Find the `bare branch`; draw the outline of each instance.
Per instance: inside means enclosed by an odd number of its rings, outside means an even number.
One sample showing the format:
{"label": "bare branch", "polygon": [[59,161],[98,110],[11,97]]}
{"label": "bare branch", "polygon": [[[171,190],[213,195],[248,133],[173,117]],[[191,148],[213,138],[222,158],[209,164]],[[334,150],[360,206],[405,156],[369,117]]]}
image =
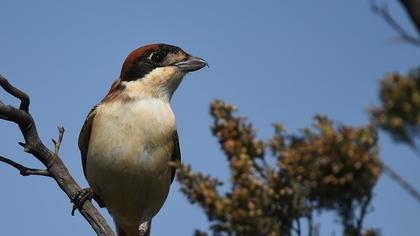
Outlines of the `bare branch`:
{"label": "bare branch", "polygon": [[420,203],[420,194],[417,190],[395,171],[390,167],[384,163],[383,162],[382,166],[384,173],[388,174],[389,177],[396,182],[413,197]]}
{"label": "bare branch", "polygon": [[411,19],[416,27],[418,34],[420,34],[420,2],[417,0],[400,0],[401,4],[403,5]]}
{"label": "bare branch", "polygon": [[298,218],[296,219],[297,227],[297,231],[296,229],[297,235],[297,236],[301,236],[302,234],[301,233],[301,229],[300,218]]}
{"label": "bare branch", "polygon": [[414,143],[408,145],[414,153],[416,158],[419,160],[420,160],[420,150],[418,146],[418,144]]}
{"label": "bare branch", "polygon": [[360,210],[360,214],[356,222],[356,232],[360,233],[361,234],[363,227],[363,223],[371,200],[371,196],[367,196],[367,197],[363,199],[361,205]]}
{"label": "bare branch", "polygon": [[0,73],[0,86],[6,91],[10,94],[19,99],[21,102],[19,109],[24,110],[22,111],[28,112],[29,110],[30,99],[29,98],[27,94],[11,85]]}
{"label": "bare branch", "polygon": [[[65,192],[70,199],[74,199],[78,193],[82,190],[75,180],[70,174],[60,157],[58,155],[59,145],[55,147],[57,153],[55,153],[50,150],[43,144],[38,135],[35,123],[32,117],[29,113],[29,97],[22,91],[13,86],[2,76],[0,76],[0,86],[13,96],[17,97],[21,101],[20,108],[18,109],[10,105],[5,105],[4,103],[0,103],[0,119],[8,120],[18,125],[26,143],[18,143],[23,146],[25,151],[31,154],[44,164],[50,176],[55,179],[60,188]],[[103,236],[115,236],[111,228],[103,217],[90,201],[87,201],[78,209],[82,215],[89,223],[98,235]],[[19,164],[5,159],[2,161],[12,166],[19,169]],[[62,133],[60,138],[59,136],[59,144],[62,140]]]}
{"label": "bare branch", "polygon": [[24,176],[34,175],[45,176],[51,177],[51,176],[48,171],[48,170],[35,169],[26,167],[11,160],[7,158],[0,156],[0,161],[5,163],[19,170],[21,175]]}
{"label": "bare branch", "polygon": [[312,212],[309,212],[306,216],[308,227],[308,236],[312,236],[314,232],[314,226]]}
{"label": "bare branch", "polygon": [[398,33],[400,38],[415,45],[420,47],[420,38],[414,37],[416,36],[411,35],[393,18],[389,12],[387,7],[386,4],[382,4],[382,6],[378,6],[380,5],[374,0],[369,0],[372,11],[382,17],[385,21],[392,29]]}
{"label": "bare branch", "polygon": [[54,141],[56,140],[52,139],[52,143],[53,141],[55,148],[55,152],[54,152],[57,156],[59,153],[59,152],[63,138],[65,130],[63,126],[60,126],[58,127],[59,133],[58,141]]}

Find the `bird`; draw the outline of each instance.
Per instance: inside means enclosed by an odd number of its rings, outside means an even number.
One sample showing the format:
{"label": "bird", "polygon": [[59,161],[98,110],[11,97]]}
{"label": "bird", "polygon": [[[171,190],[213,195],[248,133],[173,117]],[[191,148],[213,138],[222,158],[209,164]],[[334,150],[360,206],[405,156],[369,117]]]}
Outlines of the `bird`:
{"label": "bird", "polygon": [[170,164],[181,160],[181,156],[177,130],[175,116],[170,104],[171,98],[186,74],[200,69],[209,65],[204,59],[193,56],[176,46],[161,43],[147,45],[136,49],[129,54],[123,63],[119,78],[112,85],[108,93],[89,113],[80,132],[78,143],[81,155],[83,171],[89,185],[91,196],[103,207],[107,208],[115,223],[118,236],[129,236],[150,235],[151,222],[153,217],[159,212],[167,198],[170,186],[175,176],[176,168]]}

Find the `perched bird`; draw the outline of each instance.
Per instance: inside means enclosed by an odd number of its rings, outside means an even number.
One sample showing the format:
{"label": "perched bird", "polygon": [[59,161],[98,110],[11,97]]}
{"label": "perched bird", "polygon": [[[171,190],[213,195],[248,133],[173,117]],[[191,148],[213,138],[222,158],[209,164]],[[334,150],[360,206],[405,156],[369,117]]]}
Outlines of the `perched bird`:
{"label": "perched bird", "polygon": [[149,235],[151,220],[156,215],[163,205],[166,199],[175,174],[175,169],[169,162],[181,160],[175,117],[170,105],[171,97],[187,73],[198,70],[207,65],[206,61],[200,58],[191,56],[178,47],[164,44],[152,44],[137,49],[130,53],[123,64],[119,79],[114,82],[105,98],[90,111],[80,133],[78,145],[81,152],[84,173],[96,200],[107,209],[115,220],[118,236],[128,236]]}

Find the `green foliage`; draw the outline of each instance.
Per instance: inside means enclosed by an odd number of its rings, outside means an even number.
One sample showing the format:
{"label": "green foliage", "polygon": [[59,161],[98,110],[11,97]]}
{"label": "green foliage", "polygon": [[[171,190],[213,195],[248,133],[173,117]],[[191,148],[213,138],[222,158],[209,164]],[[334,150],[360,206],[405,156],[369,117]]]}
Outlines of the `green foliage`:
{"label": "green foliage", "polygon": [[381,106],[370,108],[370,112],[373,122],[392,136],[394,140],[408,144],[414,147],[415,145],[415,140],[420,137],[420,69],[418,69],[413,71],[406,76],[401,75],[396,73],[388,75],[385,79],[381,81],[380,90],[380,96]]}
{"label": "green foliage", "polygon": [[[221,181],[213,177],[192,171],[190,166],[179,165],[178,180],[181,184],[181,191],[187,196],[191,203],[197,204],[203,209],[211,223],[210,228],[214,235],[302,235],[301,220],[307,219],[308,235],[314,235],[315,229],[312,218],[315,211],[333,210],[340,217],[345,235],[362,235],[362,223],[371,199],[372,189],[380,175],[381,163],[378,156],[377,137],[374,128],[370,126],[354,127],[336,125],[324,116],[316,116],[314,127],[306,128],[296,135],[287,134],[280,124],[274,125],[275,135],[268,143],[256,138],[255,129],[246,119],[234,115],[236,107],[217,100],[211,104],[211,114],[214,119],[212,131],[219,142],[229,164],[231,188],[227,193],[221,194],[218,190]],[[265,152],[268,147],[271,151],[276,164],[271,166],[267,161]],[[196,230],[195,235],[208,235],[204,232]],[[375,235],[375,231],[366,231],[366,235]]]}

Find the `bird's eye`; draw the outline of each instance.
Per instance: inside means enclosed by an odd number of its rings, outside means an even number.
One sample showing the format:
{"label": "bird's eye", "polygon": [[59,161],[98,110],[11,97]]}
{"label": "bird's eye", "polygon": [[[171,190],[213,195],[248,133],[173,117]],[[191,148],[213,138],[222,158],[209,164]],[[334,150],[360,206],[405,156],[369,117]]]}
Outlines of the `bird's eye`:
{"label": "bird's eye", "polygon": [[152,53],[149,57],[149,59],[156,63],[160,63],[163,60],[164,56],[162,53],[158,52],[156,52]]}

